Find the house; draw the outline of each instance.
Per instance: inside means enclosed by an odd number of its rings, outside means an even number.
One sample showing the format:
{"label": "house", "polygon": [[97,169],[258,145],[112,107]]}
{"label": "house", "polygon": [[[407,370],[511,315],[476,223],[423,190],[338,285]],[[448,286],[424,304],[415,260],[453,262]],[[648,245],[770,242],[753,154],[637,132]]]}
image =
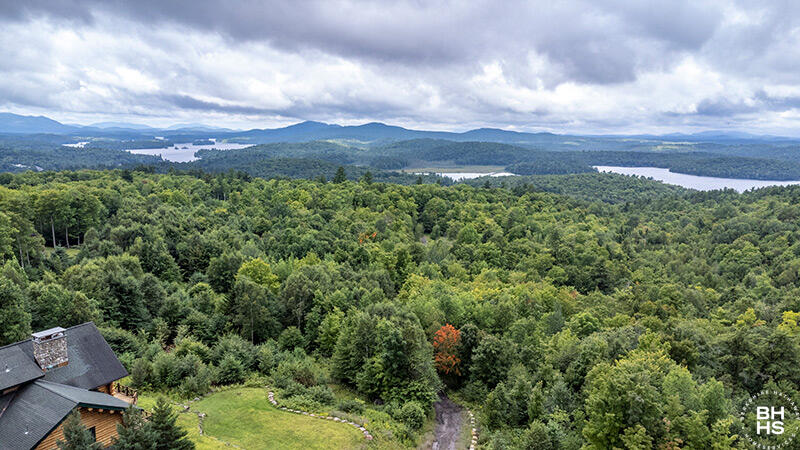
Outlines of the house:
{"label": "house", "polygon": [[66,329],[58,327],[32,334],[31,339],[0,347],[0,450],[49,449],[57,448],[56,442],[63,437],[63,422],[73,410],[78,409],[84,424],[93,434],[96,440],[108,446],[117,434],[116,427],[122,420],[122,412],[131,405],[115,389],[115,382],[129,374],[93,323],[86,323]]}

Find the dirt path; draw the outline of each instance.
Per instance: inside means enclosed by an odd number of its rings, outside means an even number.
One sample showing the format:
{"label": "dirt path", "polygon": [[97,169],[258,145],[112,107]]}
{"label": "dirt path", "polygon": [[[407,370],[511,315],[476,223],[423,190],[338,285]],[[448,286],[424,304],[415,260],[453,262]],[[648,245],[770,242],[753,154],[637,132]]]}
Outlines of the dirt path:
{"label": "dirt path", "polygon": [[436,419],[437,423],[435,433],[436,439],[432,447],[433,450],[456,450],[456,445],[460,435],[462,424],[462,408],[458,405],[450,400],[446,395],[441,394],[439,399],[435,404]]}

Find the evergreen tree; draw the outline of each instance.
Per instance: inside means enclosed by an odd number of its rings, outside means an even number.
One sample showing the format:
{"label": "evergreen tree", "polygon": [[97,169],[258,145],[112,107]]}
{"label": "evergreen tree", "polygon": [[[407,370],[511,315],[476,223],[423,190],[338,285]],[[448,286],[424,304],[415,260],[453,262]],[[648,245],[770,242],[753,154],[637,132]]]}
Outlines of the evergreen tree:
{"label": "evergreen tree", "polygon": [[144,418],[141,410],[132,406],[123,413],[123,422],[117,426],[118,437],[114,438],[112,448],[115,450],[157,450],[157,436],[152,427]]}
{"label": "evergreen tree", "polygon": [[88,429],[83,425],[79,411],[76,408],[68,417],[64,424],[63,430],[64,436],[64,440],[58,440],[57,445],[60,450],[98,450],[103,448],[102,444],[95,441]]}
{"label": "evergreen tree", "polygon": [[15,342],[24,339],[29,336],[31,330],[30,326],[31,318],[30,314],[25,309],[25,297],[23,291],[15,284],[10,280],[3,277],[0,281],[0,346]]}
{"label": "evergreen tree", "polygon": [[339,166],[336,172],[335,176],[333,180],[334,183],[342,183],[347,180],[344,168],[341,166]]}
{"label": "evergreen tree", "polygon": [[195,448],[194,444],[186,438],[187,432],[183,430],[176,425],[177,415],[164,397],[160,397],[157,401],[150,419],[149,424],[156,436],[157,441],[155,448],[159,450],[189,450]]}

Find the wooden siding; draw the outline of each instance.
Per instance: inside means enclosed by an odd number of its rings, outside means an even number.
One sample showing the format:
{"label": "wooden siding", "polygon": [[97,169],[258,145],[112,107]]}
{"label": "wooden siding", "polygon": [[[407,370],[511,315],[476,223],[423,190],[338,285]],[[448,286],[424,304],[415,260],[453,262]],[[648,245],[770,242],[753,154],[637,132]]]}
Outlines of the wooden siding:
{"label": "wooden siding", "polygon": [[95,390],[99,392],[102,392],[113,396],[115,393],[114,382],[113,382],[106,385],[102,385],[96,388]]}
{"label": "wooden siding", "polygon": [[[117,424],[122,423],[122,412],[106,410],[100,412],[96,409],[90,410],[87,408],[79,408],[83,424],[88,428],[95,427],[97,441],[108,447],[111,443],[112,438],[117,436]],[[56,444],[58,440],[63,440],[63,422],[41,442],[36,448],[38,450],[50,450],[58,448]]]}

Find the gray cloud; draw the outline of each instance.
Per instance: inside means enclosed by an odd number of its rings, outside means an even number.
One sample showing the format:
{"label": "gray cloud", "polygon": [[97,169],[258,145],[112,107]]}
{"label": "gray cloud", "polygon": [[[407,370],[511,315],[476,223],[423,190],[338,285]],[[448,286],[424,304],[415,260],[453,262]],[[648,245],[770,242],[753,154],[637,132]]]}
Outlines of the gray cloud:
{"label": "gray cloud", "polygon": [[0,0],[0,47],[5,48],[0,71],[0,109],[43,111],[56,109],[69,118],[102,113],[120,116],[207,118],[240,121],[312,119],[353,121],[382,120],[413,124],[464,127],[479,125],[597,131],[675,126],[745,124],[759,113],[758,126],[795,127],[791,113],[799,108],[800,6],[788,3],[765,6],[755,1],[690,0],[651,2],[567,0],[556,2],[511,0],[501,3],[490,1],[377,2],[332,0],[289,1],[157,0]]}
{"label": "gray cloud", "polygon": [[522,63],[531,49],[547,56],[560,67],[563,76],[583,82],[613,83],[632,80],[637,70],[660,65],[680,51],[697,49],[712,35],[721,18],[720,9],[707,2],[670,2],[658,7],[617,0],[604,3],[591,1],[535,2],[516,0],[499,3],[487,0],[472,2],[443,1],[423,2],[412,1],[386,2],[324,0],[298,2],[290,0],[229,2],[221,0],[172,1],[153,0],[121,1],[29,0],[24,2],[9,2],[0,11],[0,16],[12,20],[23,20],[42,16],[93,23],[101,13],[125,17],[154,26],[179,24],[203,31],[219,33],[235,41],[263,41],[287,51],[314,49],[341,56],[410,65],[433,65],[472,62],[495,58]]}

